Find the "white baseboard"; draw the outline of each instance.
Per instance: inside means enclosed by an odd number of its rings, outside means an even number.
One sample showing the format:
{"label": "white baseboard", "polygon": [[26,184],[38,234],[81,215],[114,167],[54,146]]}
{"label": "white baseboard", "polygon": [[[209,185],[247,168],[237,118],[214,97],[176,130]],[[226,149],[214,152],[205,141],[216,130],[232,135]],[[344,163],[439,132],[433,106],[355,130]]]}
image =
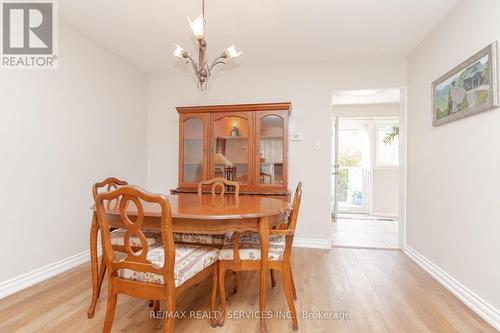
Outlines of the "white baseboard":
{"label": "white baseboard", "polygon": [[332,247],[330,239],[323,239],[303,238],[299,238],[295,237],[293,241],[293,246],[296,247],[304,248],[323,249],[331,249]]}
{"label": "white baseboard", "polygon": [[478,315],[498,330],[500,331],[500,311],[484,300],[444,271],[436,265],[409,246],[405,246],[404,253],[418,265],[422,268],[459,299],[467,306]]}
{"label": "white baseboard", "polygon": [[[0,299],[10,295],[59,274],[71,269],[90,260],[90,256],[89,249],[80,253],[56,262],[34,270],[3,282],[0,282]],[[99,246],[98,251],[98,255],[102,254]]]}

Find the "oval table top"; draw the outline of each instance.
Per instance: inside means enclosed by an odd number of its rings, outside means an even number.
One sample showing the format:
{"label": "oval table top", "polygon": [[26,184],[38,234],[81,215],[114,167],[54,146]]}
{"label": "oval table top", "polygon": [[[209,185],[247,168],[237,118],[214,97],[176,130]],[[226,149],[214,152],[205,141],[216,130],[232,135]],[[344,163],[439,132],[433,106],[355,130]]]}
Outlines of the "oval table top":
{"label": "oval table top", "polygon": [[[291,205],[288,201],[262,196],[241,196],[235,197],[231,195],[222,196],[202,195],[201,197],[196,194],[179,194],[177,195],[165,195],[169,202],[171,207],[171,213],[173,218],[215,220],[254,218],[266,217],[286,213],[291,210]],[[160,216],[160,208],[158,204],[142,202],[145,216]],[[133,204],[127,209],[127,213],[132,215],[137,211]],[[118,210],[113,210],[110,213],[118,214]]]}

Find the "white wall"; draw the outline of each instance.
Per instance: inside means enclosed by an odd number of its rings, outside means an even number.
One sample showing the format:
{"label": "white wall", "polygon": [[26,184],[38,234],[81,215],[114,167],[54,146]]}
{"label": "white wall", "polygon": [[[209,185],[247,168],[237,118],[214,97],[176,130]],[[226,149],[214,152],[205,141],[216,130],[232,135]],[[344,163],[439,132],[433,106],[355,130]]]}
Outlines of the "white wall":
{"label": "white wall", "polygon": [[[177,186],[178,140],[178,117],[174,106],[205,104],[222,104],[291,101],[293,105],[291,125],[292,130],[302,133],[304,140],[299,142],[290,142],[289,153],[289,187],[293,190],[299,180],[303,180],[304,192],[297,238],[329,239],[330,203],[331,134],[331,103],[333,90],[350,89],[390,88],[404,86],[406,81],[405,61],[392,61],[373,63],[342,63],[305,66],[258,68],[246,67],[242,56],[242,65],[231,66],[213,75],[208,92],[198,93],[189,67],[180,66],[173,72],[151,76],[149,93],[148,154],[148,186],[151,190],[165,192]],[[313,150],[314,141],[321,145],[319,150]]]}
{"label": "white wall", "polygon": [[396,117],[400,116],[400,103],[382,103],[380,104],[371,104],[349,105],[333,105],[333,112],[334,116],[341,117],[357,117],[361,118],[380,117]]}
{"label": "white wall", "polygon": [[500,0],[464,0],[459,3],[414,51],[408,58],[408,159],[407,244],[494,307],[500,310],[500,212],[498,185],[500,181],[500,110],[496,109],[438,127],[432,127],[431,106],[431,82],[493,41],[500,40]]}
{"label": "white wall", "polygon": [[400,197],[399,199],[400,179],[400,168],[373,168],[372,195],[372,214],[378,216],[399,217],[399,205]]}
{"label": "white wall", "polygon": [[89,246],[90,206],[92,202],[91,184],[108,176],[116,176],[141,185],[146,183],[146,119],[148,81],[146,76],[116,56],[91,42],[64,24],[60,24],[59,38],[59,70],[4,71],[0,72],[0,155],[1,159],[0,192],[0,210],[2,214],[2,235],[0,257],[3,267],[0,271],[0,282],[85,251]]}

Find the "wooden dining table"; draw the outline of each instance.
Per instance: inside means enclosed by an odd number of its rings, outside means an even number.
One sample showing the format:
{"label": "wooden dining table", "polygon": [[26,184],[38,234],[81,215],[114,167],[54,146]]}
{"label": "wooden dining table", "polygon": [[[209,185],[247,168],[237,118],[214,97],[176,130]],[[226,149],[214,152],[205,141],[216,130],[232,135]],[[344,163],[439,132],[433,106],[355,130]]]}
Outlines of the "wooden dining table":
{"label": "wooden dining table", "polygon": [[[267,283],[269,243],[269,230],[287,219],[291,209],[291,205],[285,197],[281,199],[258,195],[224,196],[201,195],[186,193],[175,195],[165,195],[171,206],[173,232],[182,233],[224,234],[228,232],[258,232],[261,242],[261,253],[259,299],[259,312],[264,314]],[[98,225],[95,210],[92,222],[90,240],[90,246],[92,273],[92,300],[88,311],[89,319],[93,316],[98,297],[98,268],[97,247]],[[160,206],[143,203],[144,213],[144,221],[141,228],[145,230],[160,230]],[[116,217],[111,219],[110,226],[116,228],[123,227],[118,211],[110,209],[108,213]],[[264,316],[260,316],[260,332],[267,332]],[[131,207],[127,213],[133,215],[135,210]]]}

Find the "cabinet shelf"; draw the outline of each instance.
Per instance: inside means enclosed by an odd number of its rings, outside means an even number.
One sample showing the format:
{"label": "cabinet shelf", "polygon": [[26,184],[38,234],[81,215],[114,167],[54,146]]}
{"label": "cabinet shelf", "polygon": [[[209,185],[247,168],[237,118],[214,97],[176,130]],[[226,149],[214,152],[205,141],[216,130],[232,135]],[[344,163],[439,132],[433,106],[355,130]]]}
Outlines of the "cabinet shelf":
{"label": "cabinet shelf", "polygon": [[248,139],[248,136],[238,136],[234,137],[230,136],[217,136],[217,139],[234,140],[241,140]]}
{"label": "cabinet shelf", "polygon": [[283,136],[260,136],[260,139],[263,140],[283,140]]}

